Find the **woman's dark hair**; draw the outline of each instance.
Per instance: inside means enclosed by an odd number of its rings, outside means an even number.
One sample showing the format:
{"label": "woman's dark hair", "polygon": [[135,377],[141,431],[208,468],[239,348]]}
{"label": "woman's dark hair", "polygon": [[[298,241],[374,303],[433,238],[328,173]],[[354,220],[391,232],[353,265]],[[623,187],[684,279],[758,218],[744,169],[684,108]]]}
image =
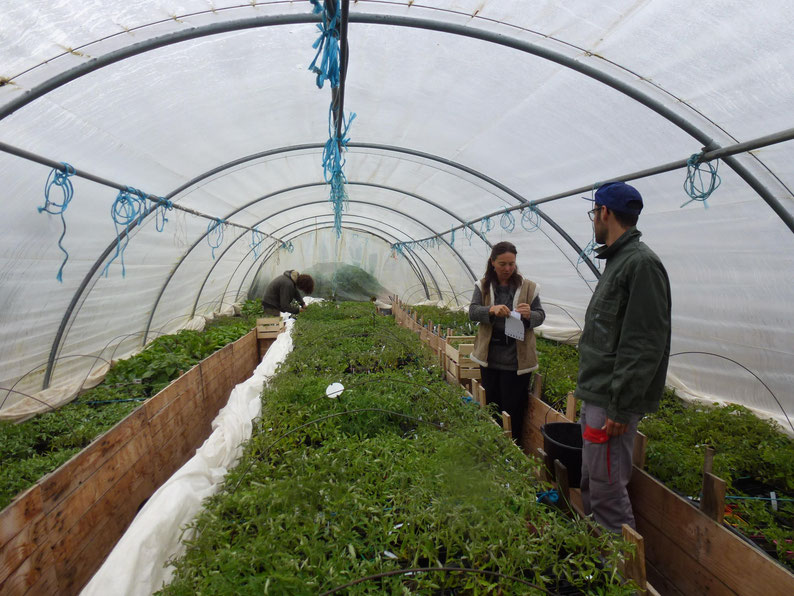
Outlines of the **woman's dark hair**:
{"label": "woman's dark hair", "polygon": [[[483,298],[487,292],[488,293],[491,285],[498,282],[498,277],[492,263],[499,256],[506,253],[518,254],[515,245],[505,240],[494,245],[489,258],[486,264],[486,268],[484,276]],[[517,267],[507,284],[514,288],[520,287],[522,280]]]}
{"label": "woman's dark hair", "polygon": [[300,274],[297,278],[296,282],[296,286],[302,291],[306,294],[311,294],[314,289],[314,280],[310,275],[306,274]]}

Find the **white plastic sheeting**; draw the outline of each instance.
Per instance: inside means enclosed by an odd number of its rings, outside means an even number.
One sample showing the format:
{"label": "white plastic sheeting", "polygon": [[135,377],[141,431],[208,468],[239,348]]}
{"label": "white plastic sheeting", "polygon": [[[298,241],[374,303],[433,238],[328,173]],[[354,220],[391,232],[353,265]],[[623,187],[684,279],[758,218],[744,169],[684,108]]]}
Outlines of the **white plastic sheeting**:
{"label": "white plastic sheeting", "polygon": [[274,374],[278,366],[292,349],[291,331],[294,320],[288,319],[286,323],[286,330],[278,336],[251,377],[233,389],[226,405],[219,412],[212,424],[213,431],[193,457],[163,484],[149,499],[94,576],[81,592],[82,596],[117,594],[128,596],[149,596],[171,580],[174,568],[165,564],[185,551],[184,541],[192,534],[180,531],[199,513],[203,500],[218,491],[228,470],[235,465],[242,453],[242,443],[251,437],[253,420],[261,414],[261,394],[263,387]]}
{"label": "white plastic sheeting", "polygon": [[[61,218],[38,213],[49,166],[0,150],[3,216],[0,233],[0,412],[54,386],[60,396],[76,391],[89,372],[141,348],[148,340],[243,299],[254,280],[333,259],[362,267],[402,299],[466,303],[489,253],[485,241],[449,229],[508,207],[561,195],[538,205],[548,217],[532,232],[518,222],[509,234],[495,215],[487,241],[513,240],[522,272],[541,284],[548,315],[544,334],[575,338],[596,279],[578,254],[593,236],[579,188],[690,157],[705,147],[724,147],[791,129],[794,110],[794,45],[789,43],[794,1],[743,3],[730,0],[608,0],[604,1],[440,0],[434,2],[363,0],[351,2],[345,110],[355,112],[345,166],[350,203],[342,218],[343,236],[337,243],[321,165],[322,148],[328,137],[329,89],[318,90],[308,69],[317,32],[308,2],[196,0],[126,1],[8,0],[0,18],[0,142],[122,185],[172,199],[178,206],[229,222],[215,255],[205,239],[208,218],[173,210],[160,233],[152,216],[131,230],[122,268],[119,257],[101,274],[115,252],[116,232],[108,214],[117,189],[74,177],[75,195],[65,215],[67,231],[62,243],[69,253],[61,284],[54,279],[64,257],[58,246]],[[673,353],[670,378],[692,395],[747,405],[786,424],[794,411],[794,283],[794,235],[785,220],[794,214],[794,141],[785,141],[735,155],[720,164],[721,185],[707,204],[685,202],[683,169],[635,180],[647,203],[638,227],[669,270],[673,293]],[[444,234],[441,245],[392,254],[389,244]],[[253,225],[270,236],[255,252],[249,244]]]}

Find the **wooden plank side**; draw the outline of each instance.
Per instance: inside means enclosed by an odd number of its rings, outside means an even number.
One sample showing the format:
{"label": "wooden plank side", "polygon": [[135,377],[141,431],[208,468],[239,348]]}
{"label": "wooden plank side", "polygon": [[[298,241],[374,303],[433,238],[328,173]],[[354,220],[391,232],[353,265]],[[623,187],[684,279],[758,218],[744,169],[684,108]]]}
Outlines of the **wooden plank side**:
{"label": "wooden plank side", "polygon": [[119,478],[118,482],[99,499],[53,546],[53,550],[60,588],[64,594],[76,594],[80,591],[100,566],[135,516],[141,504],[154,492],[155,488],[151,473],[149,457],[142,457]]}
{"label": "wooden plank side", "polygon": [[190,369],[154,396],[145,402],[144,406],[147,412],[147,417],[150,419],[156,415],[160,410],[166,407],[179,398],[179,396],[196,383],[199,376],[198,364]]}
{"label": "wooden plank side", "polygon": [[153,438],[158,435],[171,426],[172,419],[180,413],[183,409],[193,407],[191,403],[197,403],[203,399],[201,377],[199,369],[195,368],[196,373],[191,376],[190,383],[183,386],[183,391],[165,407],[150,415],[148,419],[149,430]]}
{"label": "wooden plank side", "polygon": [[[705,569],[721,580],[729,590],[737,594],[794,594],[794,576],[775,561],[746,543],[723,526],[715,522],[645,472],[635,468],[628,488],[635,513],[682,550],[687,553]],[[663,568],[656,556],[662,554],[653,545],[654,562],[662,572],[672,578],[691,575],[674,568]],[[707,593],[702,591],[681,590],[687,593]],[[638,527],[639,531],[645,536],[648,532]],[[651,551],[650,540],[646,545],[646,550]],[[746,573],[751,568],[754,573]]]}
{"label": "wooden plank side", "polygon": [[255,331],[252,331],[247,334],[232,344],[233,348],[234,378],[234,383],[238,384],[246,380],[251,376],[259,361],[257,351],[257,340]]}
{"label": "wooden plank side", "polygon": [[68,494],[77,489],[100,467],[117,453],[124,445],[141,432],[146,422],[146,414],[144,408],[138,408],[116,425],[93,441],[90,445],[81,451],[53,472],[44,477],[40,482],[43,506],[45,512],[51,512]]}
{"label": "wooden plank side", "polygon": [[40,486],[36,484],[19,495],[6,507],[0,513],[0,547],[1,549],[29,524],[43,513],[43,506]]}
{"label": "wooden plank side", "polygon": [[4,581],[0,581],[0,594],[11,596],[30,594],[35,596],[56,595],[60,593],[58,588],[53,555],[48,544],[43,544],[29,557]]}
{"label": "wooden plank side", "polygon": [[151,448],[151,439],[147,429],[143,429],[125,444],[109,459],[92,474],[83,484],[73,491],[56,505],[48,517],[50,532],[58,536],[62,535],[78,522],[88,510],[119,482],[120,478],[142,458],[148,459]]}
{"label": "wooden plank side", "polygon": [[4,582],[17,569],[38,549],[46,543],[47,529],[47,520],[41,512],[37,517],[31,520],[10,540],[0,549],[0,583]]}

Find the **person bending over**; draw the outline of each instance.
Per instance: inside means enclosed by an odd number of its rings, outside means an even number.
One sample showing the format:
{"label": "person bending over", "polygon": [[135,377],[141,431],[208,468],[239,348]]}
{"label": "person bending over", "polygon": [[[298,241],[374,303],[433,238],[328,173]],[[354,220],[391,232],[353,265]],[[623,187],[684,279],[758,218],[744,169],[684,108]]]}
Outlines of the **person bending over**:
{"label": "person bending over", "polygon": [[[265,316],[279,316],[281,312],[287,312],[293,314],[297,314],[305,308],[305,303],[301,295],[301,291],[305,294],[311,294],[314,289],[314,280],[309,274],[301,274],[294,270],[287,270],[281,275],[273,279],[268,285],[264,293],[262,300]],[[292,303],[297,303],[297,306]]]}

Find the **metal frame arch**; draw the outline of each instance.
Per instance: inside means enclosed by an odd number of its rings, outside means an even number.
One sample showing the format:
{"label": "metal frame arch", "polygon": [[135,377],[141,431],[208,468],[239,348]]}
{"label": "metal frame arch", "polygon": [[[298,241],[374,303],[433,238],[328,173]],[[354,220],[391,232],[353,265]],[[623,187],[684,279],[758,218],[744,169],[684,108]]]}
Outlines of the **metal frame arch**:
{"label": "metal frame arch", "polygon": [[[232,280],[245,259],[253,251],[253,247],[240,261],[231,274],[224,289],[223,295],[225,296],[228,292],[228,288]],[[354,214],[347,214],[345,218],[356,218],[377,221],[382,225],[387,225],[398,232],[405,233],[397,227],[366,216]],[[290,222],[277,230],[282,230],[288,226],[296,223],[300,223],[307,220],[312,219],[316,220],[319,217],[331,217],[331,214],[324,214],[320,216],[311,216]],[[242,292],[242,287],[252,268],[254,263],[249,266],[248,270],[242,278],[235,295],[235,300],[239,299],[240,295]],[[450,288],[454,290],[451,283],[444,270],[440,266],[436,260],[428,250],[422,246],[422,247],[434,261],[441,272]],[[461,261],[464,266],[467,267],[466,263],[454,249],[455,248],[450,246]],[[470,275],[472,275],[471,269],[469,271]]]}
{"label": "metal frame arch", "polygon": [[[425,296],[429,299],[430,293],[424,273],[422,273],[420,265],[423,265],[432,281],[436,291],[440,297],[441,291],[435,278],[421,259],[416,255],[414,251],[409,249],[410,254],[415,261],[414,264],[407,258],[409,265],[414,271],[425,292]],[[291,232],[290,240],[295,239],[315,231],[320,230],[333,229],[334,225],[333,222],[324,222],[323,225],[307,225]],[[376,232],[382,231],[372,227],[363,228],[346,225],[344,229],[362,233],[370,235],[388,244],[389,240]],[[273,245],[268,248],[269,254],[261,261],[255,275],[256,276],[264,265],[276,254],[280,247]],[[304,232],[295,233],[308,228],[312,229]]]}
{"label": "metal frame arch", "polygon": [[[535,43],[513,38],[498,33],[455,24],[414,17],[362,13],[349,14],[348,22],[378,25],[388,25],[421,29],[459,35],[492,43],[528,53],[553,62],[596,80],[632,98],[669,121],[700,142],[706,151],[721,148],[709,135],[688,119],[642,91],[593,66],[582,63],[557,51],[541,47]],[[262,16],[194,27],[190,29],[171,33],[143,41],[89,60],[47,80],[0,107],[0,120],[40,97],[84,75],[114,63],[148,51],[189,40],[228,32],[272,26],[316,23],[320,16],[312,14]],[[754,189],[794,233],[794,218],[761,181],[733,157],[725,157],[724,161],[749,185]]]}
{"label": "metal frame arch", "polygon": [[[142,345],[145,345],[157,307],[168,285],[176,272],[187,257],[200,242],[208,235],[206,231],[188,248],[173,268],[163,285],[150,311],[149,317],[143,334]],[[297,185],[269,193],[234,209],[233,211],[225,215],[223,219],[227,219],[239,212],[257,203],[275,196],[296,190],[318,186],[326,186],[326,182],[314,182]],[[437,208],[462,223],[467,223],[450,211],[434,202],[414,193],[409,193],[379,184],[380,188],[409,196]],[[272,214],[267,218],[292,210],[302,205],[294,205]],[[347,185],[372,186],[368,183],[348,181]],[[476,232],[486,245],[490,247],[490,242],[478,232]]]}

